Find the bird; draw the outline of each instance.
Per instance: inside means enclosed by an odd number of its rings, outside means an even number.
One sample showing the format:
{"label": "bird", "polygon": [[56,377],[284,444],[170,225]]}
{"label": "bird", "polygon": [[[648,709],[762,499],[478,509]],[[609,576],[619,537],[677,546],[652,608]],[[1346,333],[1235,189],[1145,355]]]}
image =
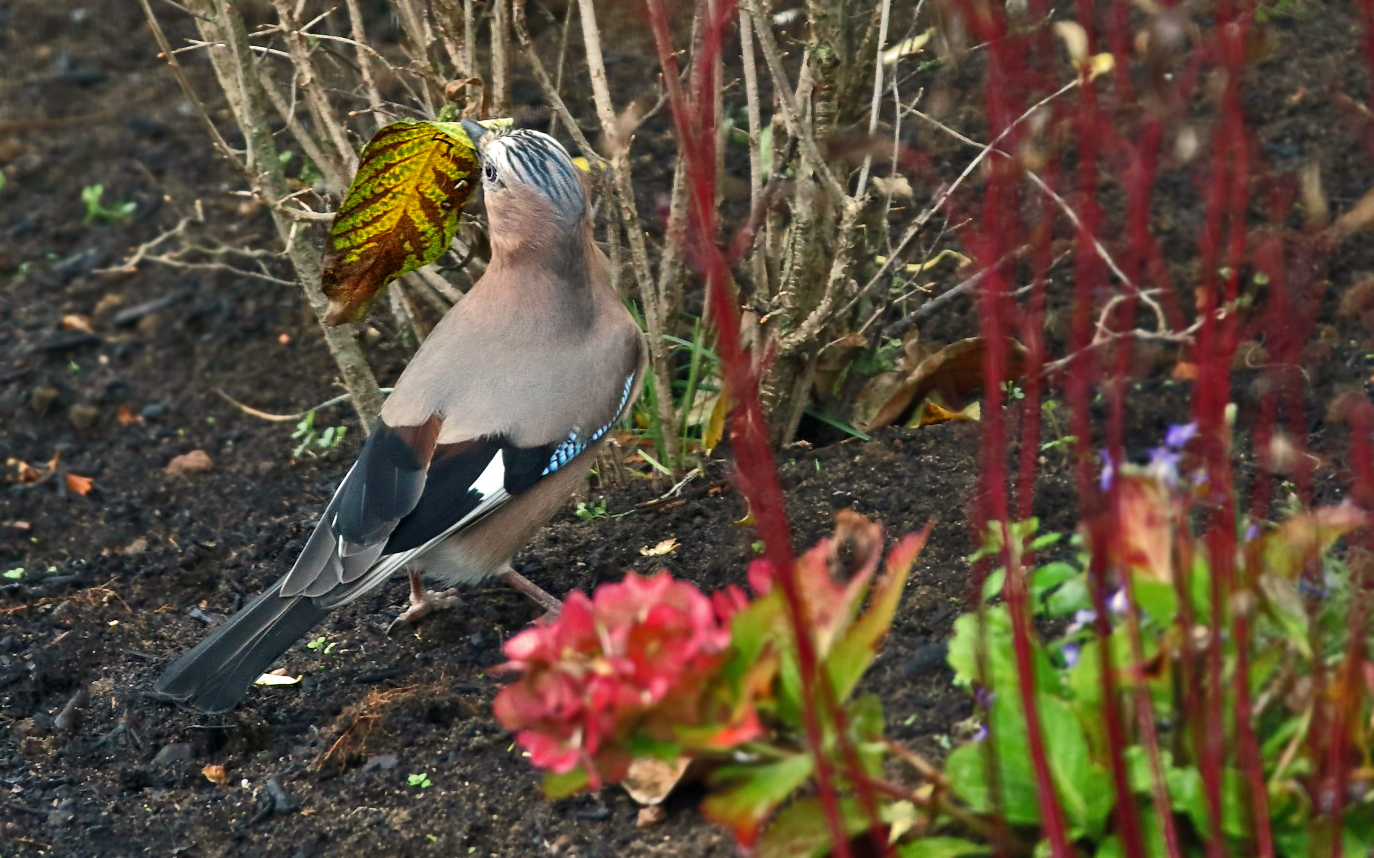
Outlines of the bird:
{"label": "bird", "polygon": [[463,119],[480,163],[491,253],[487,271],[433,329],[397,381],[355,463],[344,477],[289,572],[168,667],[150,694],[207,713],[229,711],[273,661],[332,611],[357,599],[404,569],[411,577],[411,609],[401,617],[410,620],[440,604],[433,594],[421,592],[420,575],[453,586],[499,576],[518,585],[524,580],[509,566],[514,555],[566,502],[642,389],[647,351],[643,333],[611,284],[609,263],[594,241],[589,185],[565,148],[551,136],[531,129],[491,128]]}

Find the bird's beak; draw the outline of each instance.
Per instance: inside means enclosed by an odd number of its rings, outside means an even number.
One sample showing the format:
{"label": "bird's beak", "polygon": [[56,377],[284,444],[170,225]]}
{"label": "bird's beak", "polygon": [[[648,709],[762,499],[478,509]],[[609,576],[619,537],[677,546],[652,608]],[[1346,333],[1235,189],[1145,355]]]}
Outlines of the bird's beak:
{"label": "bird's beak", "polygon": [[474,146],[480,152],[481,150],[480,139],[489,132],[489,129],[476,121],[468,118],[464,118],[459,122],[468,135]]}

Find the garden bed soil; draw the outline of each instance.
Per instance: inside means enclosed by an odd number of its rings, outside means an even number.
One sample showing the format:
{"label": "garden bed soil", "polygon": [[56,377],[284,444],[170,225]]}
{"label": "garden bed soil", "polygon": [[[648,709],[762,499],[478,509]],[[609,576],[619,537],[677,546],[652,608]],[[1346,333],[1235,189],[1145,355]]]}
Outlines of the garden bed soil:
{"label": "garden bed soil", "polygon": [[[0,456],[57,472],[44,482],[0,485],[0,569],[24,573],[0,580],[0,854],[81,856],[562,855],[726,856],[734,853],[730,838],[698,815],[699,787],[673,794],[661,825],[639,829],[636,805],[618,788],[555,802],[541,798],[538,776],[490,714],[503,642],[538,616],[536,606],[502,586],[465,591],[462,606],[389,637],[383,631],[405,598],[402,581],[331,615],[319,630],[324,645],[292,647],[282,664],[305,679],[297,686],[256,690],[230,715],[202,717],[144,696],[167,659],[204,637],[209,625],[284,573],[359,446],[362,435],[345,406],[320,412],[320,423],[351,427],[335,451],[293,459],[295,422],[266,422],[231,405],[219,390],[268,412],[295,413],[336,394],[335,369],[293,286],[214,271],[144,265],[129,275],[100,274],[203,202],[209,238],[247,249],[275,247],[269,219],[235,191],[244,185],[215,154],[156,52],[135,4],[0,3],[0,292]],[[798,444],[777,453],[796,542],[805,547],[828,532],[834,512],[850,506],[883,522],[890,539],[935,521],[884,651],[864,683],[882,696],[893,736],[938,759],[971,707],[944,664],[944,642],[969,593],[970,512],[977,490],[978,424],[950,423],[816,448]],[[754,540],[724,463],[716,462],[672,499],[647,506],[665,487],[634,475],[605,492],[607,516],[585,520],[566,510],[517,558],[517,568],[555,594],[663,566],[707,590],[742,581]],[[1250,109],[1260,145],[1280,170],[1316,160],[1334,206],[1347,206],[1367,190],[1371,162],[1337,96],[1363,101],[1369,87],[1354,22],[1334,12],[1280,21],[1281,55],[1265,63]],[[1331,310],[1342,290],[1374,268],[1366,241],[1341,248],[1329,272],[1332,349],[1309,369],[1314,442],[1337,471],[1343,440],[1318,419],[1334,393],[1364,385],[1372,370],[1370,331]],[[1131,397],[1129,448],[1143,451],[1186,414],[1186,386],[1169,383],[1165,371],[1141,380]],[[1047,529],[1072,529],[1074,504],[1063,452],[1048,451],[1035,503]],[[384,384],[396,377],[407,351],[384,318],[367,346]],[[127,223],[84,223],[83,187],[103,184],[103,204],[136,203]],[[931,341],[968,335],[972,310],[966,302],[927,324]],[[1158,203],[1178,230],[1195,230],[1200,216],[1182,191]],[[208,454],[208,470],[174,476],[168,463],[194,450]],[[671,537],[679,546],[664,557],[645,557],[641,551]],[[74,720],[61,713],[82,688],[90,697]],[[191,65],[202,93],[212,92],[206,65]]]}

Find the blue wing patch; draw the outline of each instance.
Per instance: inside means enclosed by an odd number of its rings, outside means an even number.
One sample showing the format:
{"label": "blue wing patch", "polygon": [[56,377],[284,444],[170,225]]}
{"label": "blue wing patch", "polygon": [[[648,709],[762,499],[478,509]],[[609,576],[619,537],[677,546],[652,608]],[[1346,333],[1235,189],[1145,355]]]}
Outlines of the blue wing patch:
{"label": "blue wing patch", "polygon": [[568,436],[555,447],[548,462],[541,473],[541,477],[551,474],[565,466],[590,446],[599,440],[609,431],[626,407],[636,375],[632,374],[625,378],[621,398],[612,418],[589,435],[583,436],[581,427],[574,427]]}

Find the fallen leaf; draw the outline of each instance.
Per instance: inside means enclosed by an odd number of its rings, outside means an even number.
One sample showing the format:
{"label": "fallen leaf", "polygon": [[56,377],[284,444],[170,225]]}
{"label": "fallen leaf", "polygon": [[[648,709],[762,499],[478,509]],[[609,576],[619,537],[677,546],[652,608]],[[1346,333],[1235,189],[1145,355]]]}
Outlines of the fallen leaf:
{"label": "fallen leaf", "polygon": [[663,801],[682,778],[691,762],[690,758],[684,756],[671,763],[653,757],[640,757],[631,762],[628,772],[621,782],[628,794],[639,804],[649,806],[656,805]]}
{"label": "fallen leaf", "polygon": [[1193,381],[1197,379],[1198,373],[1198,366],[1194,363],[1180,361],[1175,366],[1171,373],[1171,378],[1175,381]]}
{"label": "fallen leaf", "polygon": [[8,458],[6,464],[14,468],[16,473],[13,477],[8,478],[8,481],[22,483],[29,483],[38,481],[42,476],[41,472],[26,462],[13,458]]}
{"label": "fallen leaf", "polygon": [[89,321],[86,317],[76,314],[63,315],[60,326],[64,329],[80,331],[86,333],[94,333]]}
{"label": "fallen leaf", "polygon": [[[939,390],[945,402],[957,403],[963,396],[983,389],[983,364],[985,345],[981,337],[961,340],[946,346],[920,362],[897,388],[866,428],[869,432],[892,425],[904,425],[930,393]],[[1018,381],[1025,373],[1025,348],[1015,341],[1007,338],[1007,357],[1002,382]]]}
{"label": "fallen leaf", "polygon": [[69,472],[64,475],[64,479],[67,490],[80,496],[85,496],[91,491],[94,479]]}
{"label": "fallen leaf", "polygon": [[255,681],[255,685],[264,686],[290,686],[299,684],[302,680],[302,676],[293,676],[281,675],[275,672],[260,675]]}
{"label": "fallen leaf", "polygon": [[178,477],[210,470],[213,466],[212,460],[205,451],[198,449],[173,458],[166,468],[166,472],[169,476]]}
{"label": "fallen leaf", "polygon": [[209,764],[203,767],[202,772],[203,776],[212,783],[222,786],[226,784],[228,779],[225,766],[213,764]]}
{"label": "fallen leaf", "polygon": [[121,404],[118,409],[116,415],[116,420],[121,425],[132,425],[144,423],[144,419],[140,416],[132,413],[127,404]]}
{"label": "fallen leaf", "polygon": [[670,553],[678,547],[679,543],[677,539],[673,538],[668,538],[651,547],[646,546],[639,549],[639,553],[643,556],[662,556]]}
{"label": "fallen leaf", "polygon": [[919,422],[921,426],[937,424],[952,421],[971,421],[976,419],[964,411],[952,411],[944,408],[936,403],[927,401],[922,415]]}

